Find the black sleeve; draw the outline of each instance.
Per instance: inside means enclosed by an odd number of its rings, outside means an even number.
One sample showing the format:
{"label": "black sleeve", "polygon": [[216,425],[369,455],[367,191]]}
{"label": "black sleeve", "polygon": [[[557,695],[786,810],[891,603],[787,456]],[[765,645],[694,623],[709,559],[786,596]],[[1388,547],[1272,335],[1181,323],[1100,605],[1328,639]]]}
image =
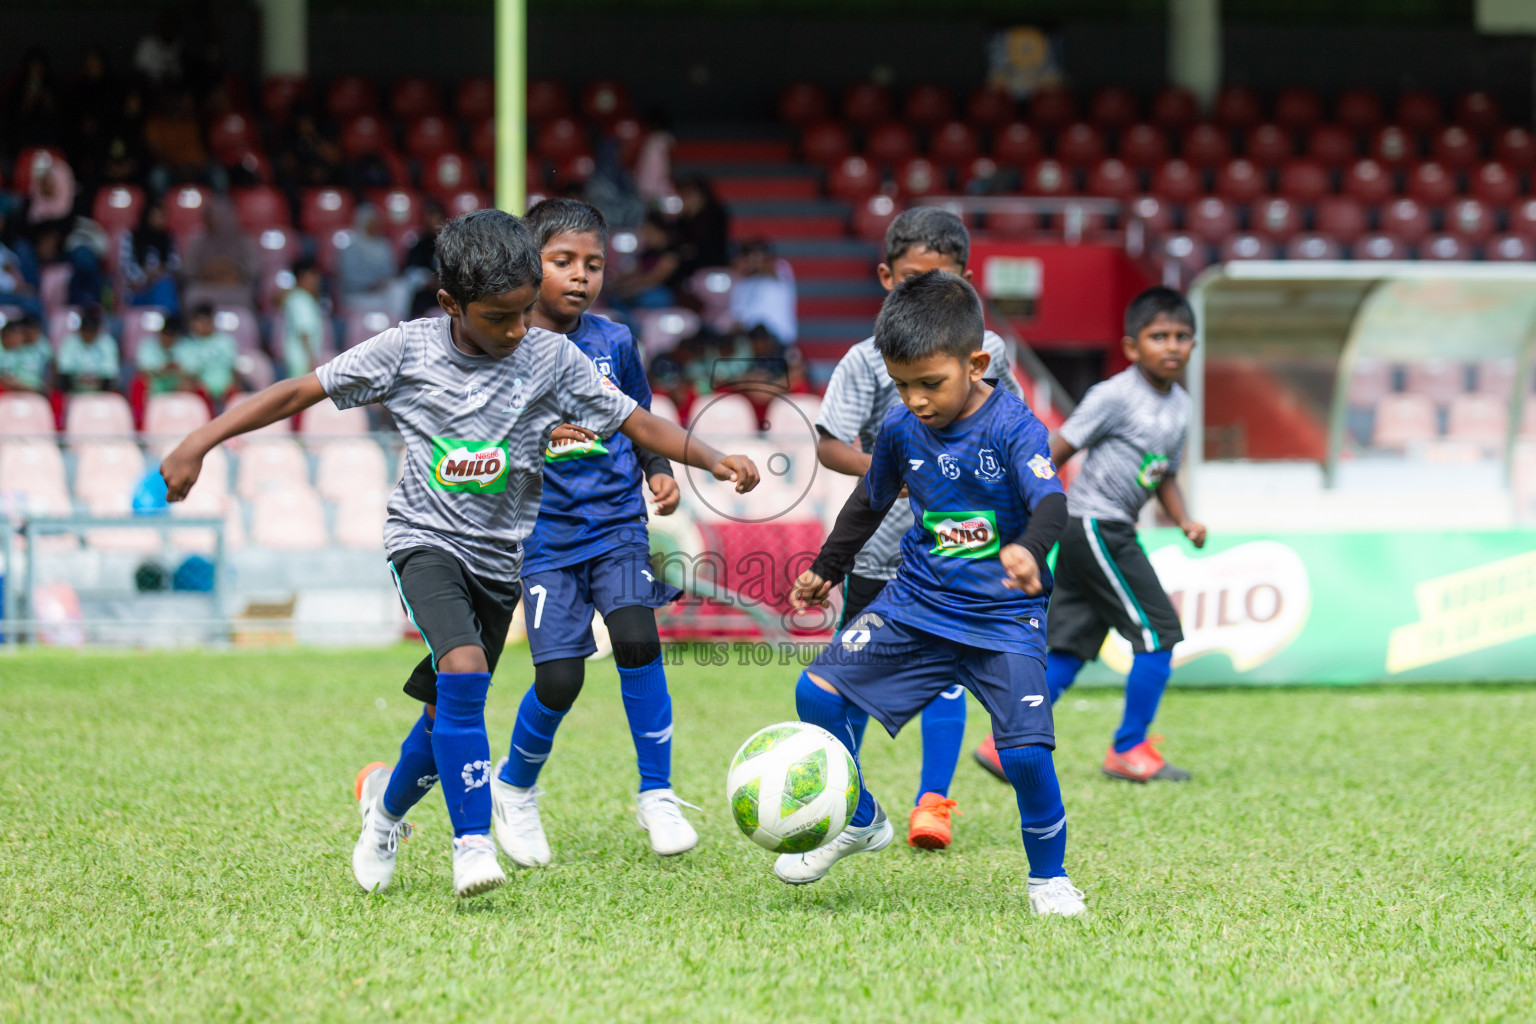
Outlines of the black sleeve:
{"label": "black sleeve", "polygon": [[832,531],[810,569],[824,580],[838,581],[851,570],[858,553],[880,526],[896,499],[883,508],[877,509],[871,506],[868,494],[867,477],[862,477],[839,514]]}
{"label": "black sleeve", "polygon": [[1026,547],[1040,567],[1045,567],[1046,555],[1059,538],[1067,522],[1067,503],[1064,493],[1050,493],[1041,499],[1032,513],[1025,531],[1011,543]]}
{"label": "black sleeve", "polygon": [[648,480],[652,475],[661,474],[669,476],[674,475],[670,462],[664,457],[640,446],[636,445],[634,449],[644,477]]}

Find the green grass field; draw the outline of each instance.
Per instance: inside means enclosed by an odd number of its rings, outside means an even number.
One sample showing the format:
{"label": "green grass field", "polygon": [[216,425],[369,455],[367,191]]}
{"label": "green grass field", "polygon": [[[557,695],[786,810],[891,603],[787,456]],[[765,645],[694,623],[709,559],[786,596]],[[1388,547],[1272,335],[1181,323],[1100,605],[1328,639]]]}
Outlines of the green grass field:
{"label": "green grass field", "polygon": [[[1172,692],[1159,723],[1172,756],[1198,773],[1188,786],[1134,787],[1102,779],[1096,767],[1119,709],[1116,691],[1070,693],[1058,709],[1058,765],[1070,818],[1069,869],[1090,900],[1088,920],[1037,920],[1027,913],[1024,860],[1011,792],[964,759],[953,791],[963,807],[954,848],[938,855],[899,847],[843,863],[821,884],[791,889],[770,876],[771,857],[734,831],[723,792],[727,760],[750,731],[793,715],[794,668],[674,668],[677,790],[701,806],[699,850],[664,863],[652,855],[631,814],[634,762],[611,661],[596,664],[543,776],[545,820],[557,861],[485,898],[461,903],[451,895],[447,816],[436,793],[421,804],[392,890],[365,896],[351,881],[348,854],[358,828],[351,779],[365,760],[390,759],[416,711],[397,687],[419,651],[405,647],[382,652],[0,656],[0,1020],[163,1019],[187,1020],[842,1021],[1529,1021],[1536,1018],[1536,689],[1502,688]],[[870,786],[899,815],[912,796],[919,750],[915,727],[894,743],[872,730],[865,763]],[[490,703],[493,756],[500,756],[528,673],[525,650],[512,650]],[[973,701],[970,740],[987,727]]]}

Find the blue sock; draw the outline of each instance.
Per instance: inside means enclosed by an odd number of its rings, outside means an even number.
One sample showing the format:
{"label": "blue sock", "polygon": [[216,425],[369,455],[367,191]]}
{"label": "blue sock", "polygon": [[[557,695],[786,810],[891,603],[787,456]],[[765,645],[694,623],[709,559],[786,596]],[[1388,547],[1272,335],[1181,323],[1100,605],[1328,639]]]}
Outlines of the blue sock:
{"label": "blue sock", "polygon": [[391,818],[400,819],[438,782],[438,774],[432,746],[433,721],[424,710],[401,746],[400,753],[383,796],[383,809]]}
{"label": "blue sock", "polygon": [[957,683],[930,702],[921,714],[922,756],[919,790],[915,802],[920,800],[924,793],[932,792],[947,797],[961,752],[967,715],[965,688]]}
{"label": "blue sock", "polygon": [[549,755],[555,734],[566,712],[551,711],[538,700],[534,687],[530,686],[521,702],[512,735],[508,758],[499,776],[502,781],[514,786],[529,787],[535,784],[541,770]]}
{"label": "blue sock", "polygon": [[1054,704],[1072,684],[1084,664],[1083,659],[1071,653],[1056,651],[1050,651],[1047,656],[1046,669],[1047,683],[1052,704]]}
{"label": "blue sock", "polygon": [[484,718],[484,708],[490,684],[490,673],[441,673],[437,675],[438,699],[431,742],[455,838],[470,834],[486,834],[490,831],[491,805],[489,786],[491,762]]}
{"label": "blue sock", "polygon": [[1134,654],[1133,664],[1126,681],[1125,704],[1122,722],[1114,737],[1114,751],[1122,753],[1143,742],[1156,713],[1162,694],[1171,675],[1171,650]]}
{"label": "blue sock", "polygon": [[1006,775],[1014,787],[1021,818],[1022,841],[1029,861],[1031,878],[1046,879],[1065,875],[1064,858],[1067,837],[1066,816],[1050,749],[1039,745],[999,749],[998,754]]}
{"label": "blue sock", "polygon": [[617,667],[621,683],[621,694],[632,734],[640,778],[640,791],[670,788],[670,775],[673,727],[672,704],[667,687],[662,657],[658,655],[650,664],[636,668]]}
{"label": "blue sock", "polygon": [[[821,727],[840,739],[853,751],[856,738],[847,713],[853,705],[839,694],[829,692],[819,687],[803,672],[798,681],[795,693],[797,712],[802,720]],[[873,797],[864,786],[860,769],[860,793],[858,805],[849,823],[850,827],[864,827],[874,822],[876,807]],[[859,757],[855,753],[854,758],[857,766]]]}
{"label": "blue sock", "polygon": [[855,746],[851,748],[856,758],[860,755],[863,741],[869,718],[868,713],[856,705],[849,703],[847,710],[847,717],[854,739]]}

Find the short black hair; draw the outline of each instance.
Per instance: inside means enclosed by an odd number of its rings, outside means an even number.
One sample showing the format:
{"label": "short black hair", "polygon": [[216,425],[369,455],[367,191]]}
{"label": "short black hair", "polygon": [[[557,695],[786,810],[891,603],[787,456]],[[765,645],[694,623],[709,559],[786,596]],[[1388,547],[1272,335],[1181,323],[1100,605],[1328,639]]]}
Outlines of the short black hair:
{"label": "short black hair", "polygon": [[963,360],[982,347],[985,330],[985,320],[979,297],[973,287],[960,276],[932,269],[898,284],[886,298],[876,322],[874,344],[881,355],[896,363],[911,363],[938,353],[945,353]]}
{"label": "short black hair", "polygon": [[293,264],[290,271],[296,278],[311,271],[318,269],[318,264],[315,259],[306,256],[299,259]]}
{"label": "short black hair", "polygon": [[211,319],[215,314],[215,308],[212,303],[202,302],[191,307],[189,311],[189,317],[194,318],[206,316]]}
{"label": "short black hair", "polygon": [[595,233],[606,246],[608,225],[601,212],[596,207],[579,199],[559,197],[541,200],[529,209],[523,220],[541,251],[551,239],[563,233]]}
{"label": "short black hair", "polygon": [[1165,316],[1174,321],[1187,325],[1193,334],[1196,328],[1195,314],[1185,296],[1172,288],[1157,286],[1145,290],[1132,299],[1126,310],[1124,324],[1126,337],[1135,338],[1159,316]]}
{"label": "short black hair", "polygon": [[81,309],[79,313],[80,325],[81,329],[99,329],[102,324],[102,311],[99,306],[91,305]]}
{"label": "short black hair", "polygon": [[885,239],[885,263],[891,266],[912,248],[921,247],[952,259],[963,270],[968,262],[970,235],[959,216],[938,207],[920,206],[908,209],[896,217],[888,227]]}
{"label": "short black hair", "polygon": [[501,210],[483,209],[462,214],[445,224],[436,237],[435,251],[441,285],[462,307],[480,299],[543,282],[542,263],[539,249],[527,227],[517,218]]}

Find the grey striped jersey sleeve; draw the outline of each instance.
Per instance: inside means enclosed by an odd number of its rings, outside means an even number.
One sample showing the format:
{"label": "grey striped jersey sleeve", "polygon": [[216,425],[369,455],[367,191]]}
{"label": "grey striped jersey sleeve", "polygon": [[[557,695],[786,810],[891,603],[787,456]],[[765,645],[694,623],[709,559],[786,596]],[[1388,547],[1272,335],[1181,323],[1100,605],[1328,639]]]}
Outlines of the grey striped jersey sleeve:
{"label": "grey striped jersey sleeve", "polygon": [[856,346],[838,362],[828,383],[817,418],[816,426],[830,436],[849,445],[866,433],[866,429],[880,384]]}
{"label": "grey striped jersey sleeve", "polygon": [[315,373],[323,389],[340,410],[381,402],[398,381],[406,347],[405,330],[398,326],[387,330],[343,352],[316,369]]}

